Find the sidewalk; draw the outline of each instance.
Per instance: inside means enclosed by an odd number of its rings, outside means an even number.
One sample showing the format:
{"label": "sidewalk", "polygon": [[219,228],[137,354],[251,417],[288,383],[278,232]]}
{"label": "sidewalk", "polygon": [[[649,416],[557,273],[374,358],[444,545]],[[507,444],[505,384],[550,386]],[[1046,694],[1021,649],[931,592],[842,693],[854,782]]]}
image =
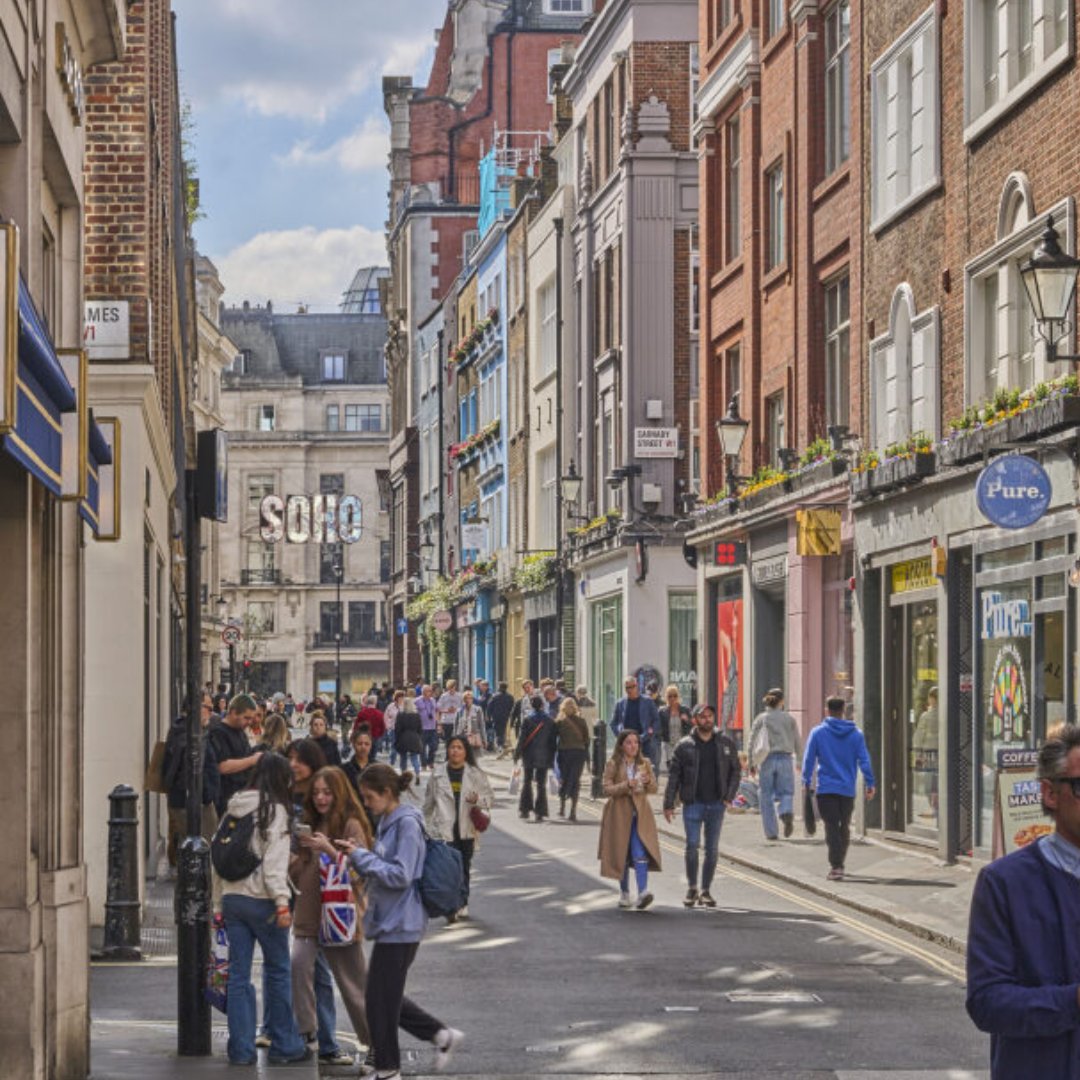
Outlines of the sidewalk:
{"label": "sidewalk", "polygon": [[[726,813],[719,847],[722,860],[768,875],[888,923],[961,954],[965,952],[971,894],[981,863],[946,864],[927,849],[853,835],[844,882],[827,881],[828,866],[823,831],[819,824],[816,838],[804,837],[800,819],[790,840],[767,841],[763,835],[759,813]],[[509,757],[501,760],[486,754],[481,763],[497,783],[497,793],[504,795],[513,765]],[[669,826],[662,817],[662,796],[651,796],[661,836],[681,844],[684,838],[678,814]],[[591,778],[587,774],[583,780],[580,808],[598,815],[602,802],[587,798]],[[669,861],[666,872],[681,872],[681,867]],[[667,775],[661,777],[661,791]]]}

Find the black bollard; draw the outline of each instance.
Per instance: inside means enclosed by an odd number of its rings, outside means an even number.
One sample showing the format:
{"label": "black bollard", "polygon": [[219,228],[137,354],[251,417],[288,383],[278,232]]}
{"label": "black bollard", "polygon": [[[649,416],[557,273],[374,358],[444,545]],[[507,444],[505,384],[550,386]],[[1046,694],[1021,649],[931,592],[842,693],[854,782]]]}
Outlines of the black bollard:
{"label": "black bollard", "polygon": [[178,851],[178,877],[174,900],[178,939],[178,1054],[182,1056],[205,1056],[211,1054],[211,1029],[210,1006],[203,992],[205,985],[210,949],[211,898],[209,844],[200,836],[187,836]]}
{"label": "black bollard", "polygon": [[602,786],[603,775],[606,764],[606,754],[607,724],[602,720],[596,720],[593,726],[591,796],[595,801],[601,799],[603,795]]}
{"label": "black bollard", "polygon": [[117,785],[109,795],[107,894],[102,958],[106,960],[141,960],[141,903],[139,893],[138,836],[138,794],[129,785]]}

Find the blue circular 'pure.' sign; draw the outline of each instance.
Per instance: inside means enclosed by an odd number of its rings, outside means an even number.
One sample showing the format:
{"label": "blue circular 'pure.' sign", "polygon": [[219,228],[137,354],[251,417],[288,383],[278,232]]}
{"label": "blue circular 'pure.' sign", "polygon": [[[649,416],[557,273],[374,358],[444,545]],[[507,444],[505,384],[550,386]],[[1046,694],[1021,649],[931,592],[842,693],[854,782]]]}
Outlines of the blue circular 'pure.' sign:
{"label": "blue circular 'pure.' sign", "polygon": [[1009,529],[1025,528],[1035,523],[1044,515],[1050,502],[1052,491],[1052,484],[1046,471],[1033,459],[1022,454],[1009,454],[993,461],[983,469],[978,478],[976,490],[978,507],[985,517],[994,524]]}

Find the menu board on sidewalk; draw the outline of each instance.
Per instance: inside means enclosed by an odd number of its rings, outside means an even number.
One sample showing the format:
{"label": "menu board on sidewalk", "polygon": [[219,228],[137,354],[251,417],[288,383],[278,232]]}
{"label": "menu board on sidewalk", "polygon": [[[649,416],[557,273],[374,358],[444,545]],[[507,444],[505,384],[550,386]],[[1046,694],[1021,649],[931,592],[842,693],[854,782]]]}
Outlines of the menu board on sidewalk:
{"label": "menu board on sidewalk", "polygon": [[994,858],[1007,854],[1031,843],[1040,836],[1053,831],[1053,826],[1042,809],[1040,782],[1037,777],[1038,751],[1024,748],[1011,749],[999,749],[997,753],[997,768],[993,854]]}

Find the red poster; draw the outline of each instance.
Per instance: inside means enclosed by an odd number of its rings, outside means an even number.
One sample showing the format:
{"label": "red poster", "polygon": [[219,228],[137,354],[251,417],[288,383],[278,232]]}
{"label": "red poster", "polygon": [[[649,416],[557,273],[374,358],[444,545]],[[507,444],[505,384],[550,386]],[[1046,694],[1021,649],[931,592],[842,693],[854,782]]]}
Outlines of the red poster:
{"label": "red poster", "polygon": [[740,599],[719,602],[717,609],[718,673],[719,705],[718,721],[722,730],[743,730],[741,683],[743,664],[742,619],[744,601]]}

